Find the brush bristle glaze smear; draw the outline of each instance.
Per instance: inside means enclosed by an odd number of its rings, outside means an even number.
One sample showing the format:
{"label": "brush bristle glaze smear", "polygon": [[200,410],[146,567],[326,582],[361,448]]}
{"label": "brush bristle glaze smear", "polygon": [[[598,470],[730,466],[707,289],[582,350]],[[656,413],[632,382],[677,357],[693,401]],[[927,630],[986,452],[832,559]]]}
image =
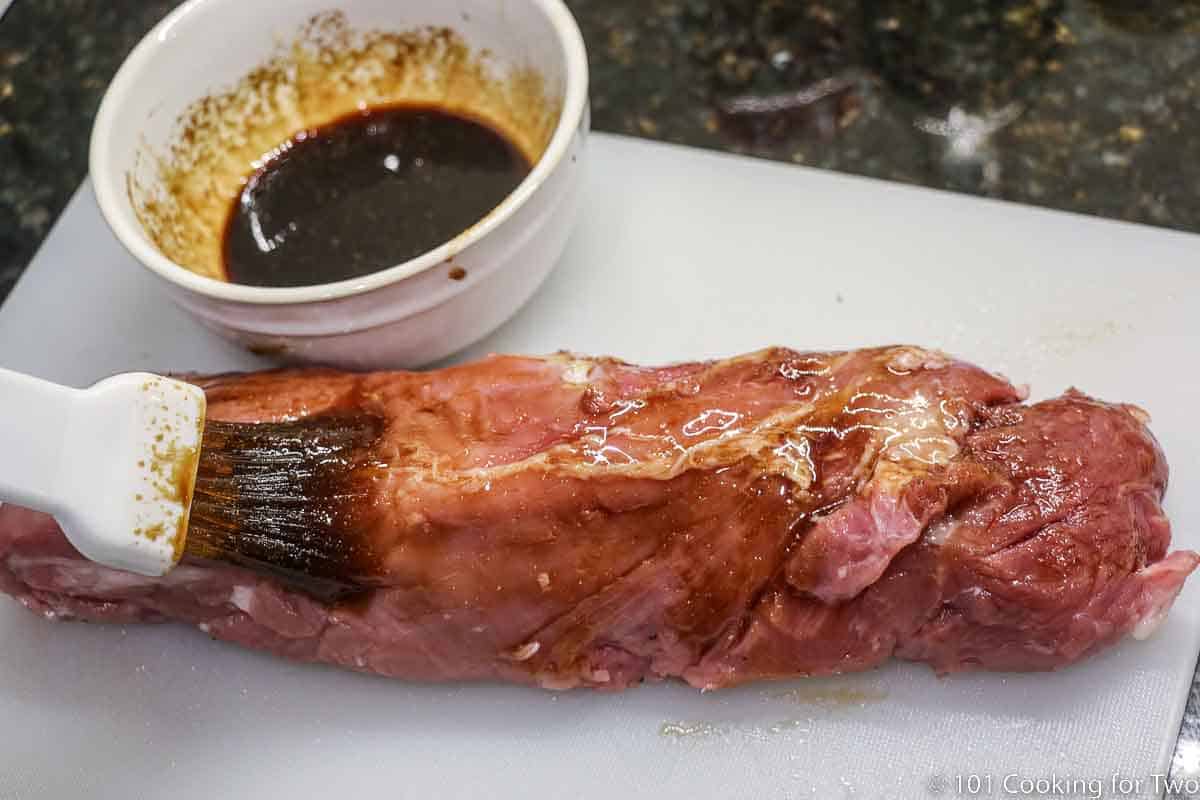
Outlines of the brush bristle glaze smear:
{"label": "brush bristle glaze smear", "polygon": [[351,591],[376,571],[378,559],[361,530],[368,525],[370,473],[382,468],[371,460],[371,447],[382,431],[383,421],[365,414],[327,414],[292,422],[250,424],[211,422],[205,427],[185,552],[198,557],[222,560],[276,575],[317,595],[336,595]]}

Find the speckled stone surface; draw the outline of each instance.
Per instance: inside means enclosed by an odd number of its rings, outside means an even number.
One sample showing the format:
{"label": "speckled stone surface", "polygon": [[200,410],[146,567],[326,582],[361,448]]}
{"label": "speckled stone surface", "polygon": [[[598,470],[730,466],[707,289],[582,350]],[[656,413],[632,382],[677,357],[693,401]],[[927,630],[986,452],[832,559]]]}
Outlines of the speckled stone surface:
{"label": "speckled stone surface", "polygon": [[[1200,231],[1200,138],[1191,134],[1200,120],[1200,0],[661,0],[570,0],[590,47],[594,123],[597,128],[1175,228]],[[121,60],[141,35],[175,4],[166,0],[16,0],[0,23],[0,298],[23,268],[86,170],[86,136],[102,91]]]}
{"label": "speckled stone surface", "polygon": [[[1115,218],[1200,232],[1200,46],[1200,0],[568,0],[583,29],[591,59],[593,123],[596,128]],[[0,21],[0,300],[5,296],[86,172],[87,137],[102,91],[130,47],[175,4],[160,0],[16,0]],[[1173,776],[1200,778],[1200,689],[1194,686],[1172,768]]]}

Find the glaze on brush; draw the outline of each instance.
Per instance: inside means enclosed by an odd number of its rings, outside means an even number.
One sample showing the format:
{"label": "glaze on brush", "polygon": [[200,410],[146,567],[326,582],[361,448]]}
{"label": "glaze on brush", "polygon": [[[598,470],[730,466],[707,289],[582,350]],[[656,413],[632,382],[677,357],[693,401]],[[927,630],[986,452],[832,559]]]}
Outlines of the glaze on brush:
{"label": "glaze on brush", "polygon": [[189,555],[228,562],[275,575],[315,595],[330,596],[351,592],[378,570],[378,557],[363,532],[370,511],[369,492],[372,471],[379,467],[371,461],[371,448],[384,428],[380,418],[360,413],[332,413],[290,422],[248,424],[211,421],[205,426],[185,550]]}

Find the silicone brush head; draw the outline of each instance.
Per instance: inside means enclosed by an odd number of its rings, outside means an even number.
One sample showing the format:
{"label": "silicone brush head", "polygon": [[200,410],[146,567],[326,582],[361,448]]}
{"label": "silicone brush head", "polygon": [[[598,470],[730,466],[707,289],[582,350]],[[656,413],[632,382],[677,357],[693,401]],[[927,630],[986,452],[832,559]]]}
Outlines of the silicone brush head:
{"label": "silicone brush head", "polygon": [[287,422],[254,424],[209,422],[204,429],[185,548],[187,555],[220,560],[277,576],[322,597],[354,591],[378,571],[378,558],[368,534],[372,477],[381,467],[372,458],[373,446],[382,431],[382,420],[366,414],[328,414]]}

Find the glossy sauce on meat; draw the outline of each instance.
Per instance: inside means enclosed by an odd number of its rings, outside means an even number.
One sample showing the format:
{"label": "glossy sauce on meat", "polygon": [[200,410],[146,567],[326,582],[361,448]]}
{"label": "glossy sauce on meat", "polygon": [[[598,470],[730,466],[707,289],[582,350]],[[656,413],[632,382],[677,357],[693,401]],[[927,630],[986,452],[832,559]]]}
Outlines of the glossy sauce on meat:
{"label": "glossy sauce on meat", "polygon": [[488,214],[524,179],[531,167],[526,157],[500,133],[478,121],[431,106],[393,106],[358,112],[316,129],[301,132],[275,150],[257,172],[250,177],[232,206],[224,236],[224,258],[228,281],[241,284],[280,287],[313,285],[357,277],[405,262],[452,239]]}
{"label": "glossy sauce on meat", "polygon": [[204,626],[212,635],[298,658],[413,679],[503,679],[545,686],[623,688],[645,679],[677,677],[704,689],[763,679],[869,669],[894,656],[921,661],[942,672],[970,669],[1050,669],[1070,664],[1129,634],[1143,636],[1159,622],[1200,558],[1190,551],[1169,552],[1170,528],[1160,505],[1167,479],[1166,460],[1136,407],[1100,402],[1077,392],[1027,406],[1009,381],[935,351],[899,346],[844,352],[802,352],[776,348],[718,361],[642,367],[606,358],[500,356],[437,371],[358,374],[306,369],[203,379],[210,419],[233,423],[311,420],[351,411],[381,422],[367,439],[371,469],[356,488],[346,537],[371,554],[369,575],[350,576],[362,591],[351,601],[316,596],[277,577],[217,561],[190,559],[164,579],[128,578],[80,560],[48,517],[0,506],[0,587],[36,610],[111,620],[173,618]]}

